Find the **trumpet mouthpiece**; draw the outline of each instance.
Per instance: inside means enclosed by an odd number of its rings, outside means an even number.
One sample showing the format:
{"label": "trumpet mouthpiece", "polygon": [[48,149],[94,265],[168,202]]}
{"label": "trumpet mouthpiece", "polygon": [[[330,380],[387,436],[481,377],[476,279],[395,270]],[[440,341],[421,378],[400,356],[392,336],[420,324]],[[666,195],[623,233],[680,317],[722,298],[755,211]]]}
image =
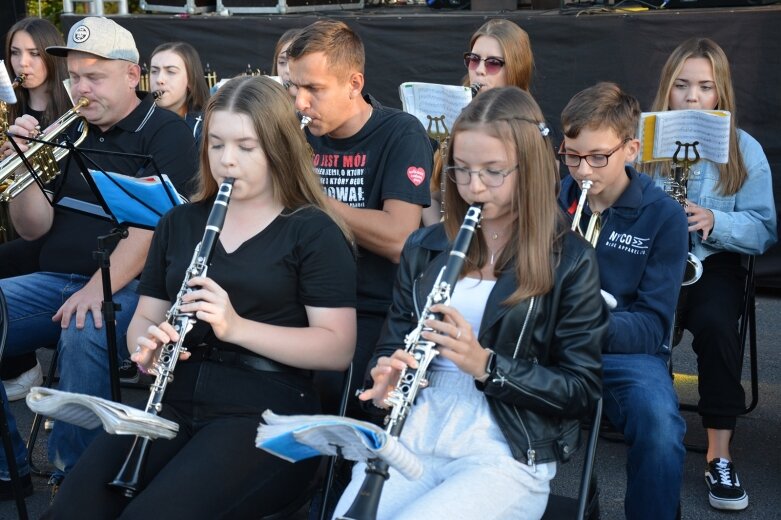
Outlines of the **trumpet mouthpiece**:
{"label": "trumpet mouthpiece", "polygon": [[82,108],[88,106],[90,103],[89,99],[85,97],[80,97],[78,101],[74,107],[76,109]]}
{"label": "trumpet mouthpiece", "polygon": [[301,118],[300,127],[302,130],[308,125],[312,122],[312,118],[308,116],[304,115]]}

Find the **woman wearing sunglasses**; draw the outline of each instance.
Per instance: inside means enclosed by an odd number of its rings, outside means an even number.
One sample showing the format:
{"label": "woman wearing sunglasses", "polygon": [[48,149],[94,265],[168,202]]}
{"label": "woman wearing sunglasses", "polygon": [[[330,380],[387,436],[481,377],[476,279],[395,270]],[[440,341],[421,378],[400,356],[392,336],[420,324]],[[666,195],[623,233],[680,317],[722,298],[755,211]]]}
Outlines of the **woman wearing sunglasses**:
{"label": "woman wearing sunglasses", "polygon": [[468,74],[464,81],[465,85],[480,85],[480,92],[493,88],[507,86],[516,86],[524,90],[529,90],[534,62],[528,34],[513,22],[502,19],[492,19],[481,26],[472,36],[470,42],[470,51],[464,54],[464,61]]}
{"label": "woman wearing sunglasses", "polygon": [[[527,33],[513,22],[502,19],[492,19],[482,25],[472,36],[470,42],[470,51],[464,54],[464,63],[468,71],[463,80],[463,85],[473,87],[474,94],[498,87],[515,86],[529,92],[533,67],[533,57],[529,38]],[[429,225],[439,222],[441,217],[440,210],[442,197],[441,190],[441,177],[442,159],[439,151],[435,151],[435,163],[431,179],[431,206],[423,211],[423,225]]]}

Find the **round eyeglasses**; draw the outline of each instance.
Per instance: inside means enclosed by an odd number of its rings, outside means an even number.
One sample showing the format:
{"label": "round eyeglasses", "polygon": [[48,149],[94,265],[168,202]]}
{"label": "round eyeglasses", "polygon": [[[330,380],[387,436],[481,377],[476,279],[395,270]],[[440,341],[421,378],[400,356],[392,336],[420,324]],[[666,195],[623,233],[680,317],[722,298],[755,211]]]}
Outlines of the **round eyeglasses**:
{"label": "round eyeglasses", "polygon": [[458,166],[449,166],[444,169],[447,176],[453,183],[460,185],[466,185],[470,184],[472,175],[474,174],[478,175],[482,183],[488,187],[497,187],[502,185],[506,177],[518,168],[518,164],[506,170],[500,170],[489,168],[485,168],[478,170],[471,170],[467,168]]}

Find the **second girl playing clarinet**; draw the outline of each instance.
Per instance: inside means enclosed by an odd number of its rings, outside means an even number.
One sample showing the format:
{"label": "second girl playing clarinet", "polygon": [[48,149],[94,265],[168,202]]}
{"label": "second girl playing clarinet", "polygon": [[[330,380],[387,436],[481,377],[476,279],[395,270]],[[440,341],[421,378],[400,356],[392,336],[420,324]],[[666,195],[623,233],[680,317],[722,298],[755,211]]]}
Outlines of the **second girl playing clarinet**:
{"label": "second girl playing clarinet", "polygon": [[[606,339],[608,314],[600,295],[598,272],[593,249],[571,233],[562,221],[556,203],[557,170],[541,112],[529,94],[515,87],[493,89],[478,96],[462,113],[453,128],[447,164],[446,213],[444,222],[415,232],[404,247],[390,310],[372,363],[370,387],[359,398],[382,408],[403,367],[416,364],[401,346],[442,267],[469,205],[483,202],[483,220],[470,246],[460,279],[456,284],[450,306],[436,305],[430,309],[444,317],[427,323],[432,330],[422,336],[437,343],[439,351],[428,372],[429,387],[420,392],[399,439],[423,461],[424,473],[420,481],[408,481],[392,468],[380,498],[377,518],[537,519],[544,513],[557,461],[565,460],[578,443],[580,433],[579,418],[585,416],[601,393],[601,345]],[[365,464],[359,464],[335,511],[338,518],[351,506],[364,477]]]}
{"label": "second girl playing clarinet", "polygon": [[182,357],[165,394],[160,415],[178,422],[181,428],[174,440],[152,440],[141,481],[145,487],[130,501],[106,485],[116,477],[133,438],[103,434],[91,445],[64,482],[46,518],[255,518],[278,512],[298,497],[317,469],[317,460],[293,465],[254,447],[259,414],[268,409],[287,414],[318,413],[320,401],[312,385],[311,370],[343,370],[349,365],[355,342],[355,262],[346,234],[328,210],[317,177],[313,174],[307,144],[286,91],[272,79],[244,76],[230,81],[214,95],[207,107],[201,156],[201,187],[194,203],[177,207],[162,218],[156,230],[139,288],[142,295],[127,334],[132,359],[148,370],[160,345],[179,338],[164,316],[177,295],[194,250],[203,233],[218,185],[226,178],[235,179],[225,220],[207,277],[193,277],[188,284],[195,290],[184,296],[180,312],[193,312],[198,322],[184,339],[190,354]]}

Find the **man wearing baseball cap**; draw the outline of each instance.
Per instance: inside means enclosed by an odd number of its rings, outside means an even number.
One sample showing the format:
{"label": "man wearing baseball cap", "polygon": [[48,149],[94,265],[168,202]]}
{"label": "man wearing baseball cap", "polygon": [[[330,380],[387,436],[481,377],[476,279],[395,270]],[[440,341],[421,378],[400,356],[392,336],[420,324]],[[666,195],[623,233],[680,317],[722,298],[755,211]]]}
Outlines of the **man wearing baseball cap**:
{"label": "man wearing baseball cap", "polygon": [[[40,258],[40,272],[0,281],[0,286],[7,299],[9,316],[6,355],[11,356],[33,351],[39,347],[56,344],[59,351],[59,389],[110,398],[106,332],[103,328],[101,303],[104,299],[100,273],[92,253],[97,248],[97,238],[110,232],[114,225],[94,217],[64,209],[56,203],[66,197],[94,204],[98,202],[74,161],[65,159],[61,165],[62,173],[46,187],[54,206],[41,189],[30,186],[9,203],[12,221],[19,235],[29,241],[45,236]],[[79,110],[88,125],[88,134],[79,147],[101,169],[131,176],[147,176],[157,172],[140,170],[143,161],[132,157],[91,153],[95,150],[152,156],[161,173],[167,174],[180,192],[185,193],[185,184],[195,174],[197,161],[195,144],[186,123],[173,113],[156,107],[150,94],[135,92],[140,78],[139,55],[132,34],[111,20],[101,17],[87,17],[70,28],[66,46],[47,47],[46,53],[67,59],[72,99],[86,98],[88,105]],[[127,327],[137,304],[136,278],[142,270],[152,234],[149,230],[129,228],[127,237],[112,250],[110,258],[113,299],[121,308],[115,315],[120,359],[128,358],[124,340]],[[49,459],[56,468],[51,484],[58,485],[97,433],[57,421],[49,438]],[[32,492],[26,450],[6,405],[16,458],[26,491]],[[37,134],[38,120],[25,114],[8,131],[22,138]],[[0,450],[0,500],[13,498],[5,454]],[[75,123],[66,131],[73,141],[81,132],[80,123]],[[18,146],[25,151],[28,145],[19,138]]]}

